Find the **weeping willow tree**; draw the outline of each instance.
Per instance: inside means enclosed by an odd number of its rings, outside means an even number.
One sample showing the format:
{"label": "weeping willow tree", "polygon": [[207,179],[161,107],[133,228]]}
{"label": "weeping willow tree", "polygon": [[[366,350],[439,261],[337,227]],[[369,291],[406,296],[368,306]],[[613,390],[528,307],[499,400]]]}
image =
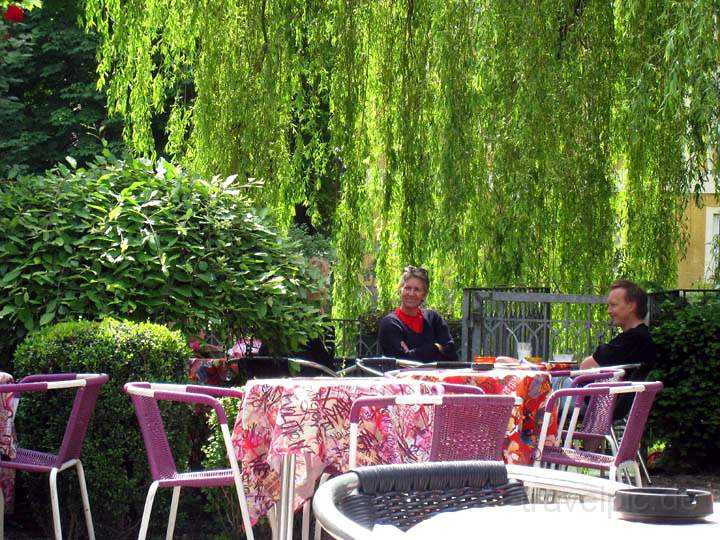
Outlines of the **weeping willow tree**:
{"label": "weeping willow tree", "polygon": [[340,257],[335,272],[335,315],[356,315],[369,301],[361,279],[370,266],[375,272],[381,305],[394,301],[399,270],[406,263],[426,264],[435,280],[429,301],[456,309],[465,286],[544,285],[566,292],[600,291],[618,274],[665,286],[674,284],[677,254],[684,249],[683,210],[704,180],[714,176],[718,142],[718,2],[711,0],[532,0],[127,0],[87,0],[86,26],[100,34],[99,85],[106,89],[110,109],[125,119],[125,138],[139,154],[154,153],[157,143],[153,126],[158,117],[166,118],[167,146],[161,151],[204,174],[237,174],[258,183],[257,203],[271,208],[281,225],[291,222],[296,204],[306,205],[315,226],[331,234]]}

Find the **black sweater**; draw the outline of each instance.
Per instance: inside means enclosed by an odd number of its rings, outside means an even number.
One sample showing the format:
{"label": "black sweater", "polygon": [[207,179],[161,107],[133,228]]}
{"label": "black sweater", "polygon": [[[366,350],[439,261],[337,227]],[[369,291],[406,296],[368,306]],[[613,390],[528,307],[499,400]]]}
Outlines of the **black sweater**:
{"label": "black sweater", "polygon": [[640,363],[642,366],[641,373],[653,367],[656,357],[656,349],[651,337],[648,327],[643,323],[636,327],[620,333],[608,343],[600,345],[592,355],[600,366],[608,366],[632,363]]}
{"label": "black sweater", "polygon": [[[437,361],[457,361],[457,355],[455,345],[450,334],[448,325],[436,311],[422,309],[423,323],[422,333],[417,333],[408,327],[394,312],[389,314],[379,322],[379,340],[382,353],[387,356],[399,358],[406,358],[424,362]],[[444,349],[442,353],[435,347],[434,343],[439,343]],[[408,351],[404,351],[401,345],[401,340],[407,345]]]}

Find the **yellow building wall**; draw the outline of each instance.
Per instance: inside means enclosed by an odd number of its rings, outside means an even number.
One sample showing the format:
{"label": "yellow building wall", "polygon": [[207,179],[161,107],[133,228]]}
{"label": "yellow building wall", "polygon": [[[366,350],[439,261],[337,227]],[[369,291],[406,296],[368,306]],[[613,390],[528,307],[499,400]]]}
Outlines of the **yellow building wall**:
{"label": "yellow building wall", "polygon": [[683,289],[696,288],[702,281],[705,268],[706,218],[706,207],[713,207],[720,206],[720,199],[714,194],[707,193],[702,195],[703,206],[699,208],[692,201],[688,206],[685,214],[688,236],[687,250],[685,256],[680,258],[678,262],[678,274],[677,287]]}

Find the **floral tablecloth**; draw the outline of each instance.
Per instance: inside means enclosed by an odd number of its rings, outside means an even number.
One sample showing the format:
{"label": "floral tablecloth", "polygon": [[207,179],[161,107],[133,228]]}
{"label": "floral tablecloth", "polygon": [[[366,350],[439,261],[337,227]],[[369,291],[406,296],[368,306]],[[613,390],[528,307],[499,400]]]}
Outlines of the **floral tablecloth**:
{"label": "floral tablecloth", "polygon": [[[297,455],[295,475],[295,508],[312,495],[317,480],[325,469],[334,473],[347,471],[349,448],[349,414],[351,405],[358,397],[372,395],[394,395],[416,393],[442,393],[442,386],[415,381],[403,381],[384,378],[352,378],[342,379],[295,378],[291,379],[261,379],[248,381],[242,408],[234,427],[232,439],[242,470],[252,522],[265,513],[278,501],[280,490],[280,472],[284,454]],[[372,408],[365,409],[359,423],[362,436],[358,439],[358,464],[377,462],[392,463],[428,460],[432,437],[432,420],[425,407],[402,407],[400,417]]]}
{"label": "floral tablecloth", "polygon": [[[2,393],[0,396],[0,459],[14,459],[16,455],[17,442],[14,421],[15,405],[14,403],[15,399],[12,393]],[[0,487],[4,496],[5,510],[7,512],[13,508],[15,470],[7,468],[0,468]],[[13,377],[9,373],[0,372],[0,384],[10,384],[14,383]]]}
{"label": "floral tablecloth", "polygon": [[[429,369],[403,370],[396,375],[400,378],[410,378],[416,380],[457,384],[473,385],[482,388],[486,394],[495,394],[512,395],[523,399],[522,407],[514,407],[508,427],[505,444],[504,459],[507,464],[532,464],[542,425],[545,405],[551,391],[551,377],[548,372],[539,370],[497,368],[486,371]],[[552,423],[548,431],[547,444],[556,444],[557,419],[555,410]]]}

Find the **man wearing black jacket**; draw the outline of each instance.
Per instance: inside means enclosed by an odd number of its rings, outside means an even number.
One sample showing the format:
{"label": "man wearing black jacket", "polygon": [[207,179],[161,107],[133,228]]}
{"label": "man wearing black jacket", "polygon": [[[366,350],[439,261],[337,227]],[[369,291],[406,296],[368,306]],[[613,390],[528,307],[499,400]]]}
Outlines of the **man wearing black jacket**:
{"label": "man wearing black jacket", "polygon": [[[608,313],[614,324],[622,329],[621,333],[609,342],[598,346],[592,356],[588,356],[579,366],[583,369],[628,364],[640,364],[639,368],[633,371],[628,378],[632,380],[643,380],[651,366],[655,363],[656,349],[648,328],[644,321],[647,314],[647,307],[648,301],[646,292],[636,284],[627,280],[619,280],[612,284],[608,299]],[[616,418],[623,417],[629,410],[631,399],[625,398],[619,400],[615,414]]]}

